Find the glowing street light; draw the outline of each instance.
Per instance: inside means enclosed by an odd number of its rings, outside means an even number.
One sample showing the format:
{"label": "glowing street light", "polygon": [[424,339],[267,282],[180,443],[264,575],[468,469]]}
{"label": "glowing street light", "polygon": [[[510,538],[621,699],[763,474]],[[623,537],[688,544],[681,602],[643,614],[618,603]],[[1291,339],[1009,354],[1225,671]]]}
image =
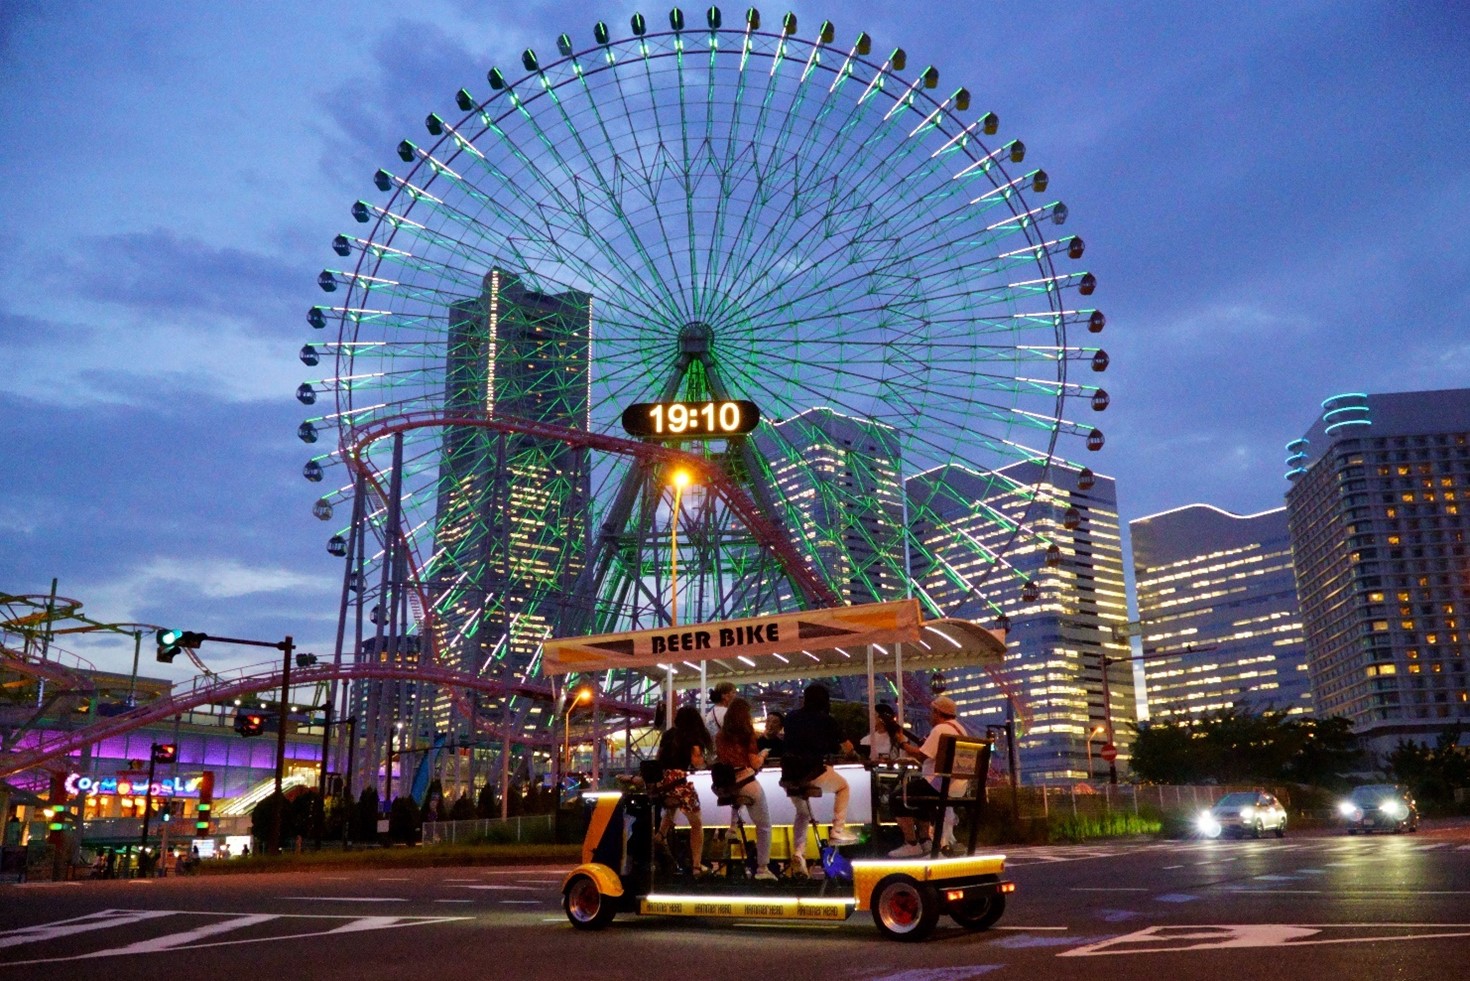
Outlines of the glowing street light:
{"label": "glowing street light", "polygon": [[[570,772],[570,716],[577,706],[591,700],[594,692],[588,687],[582,687],[572,696],[564,715],[564,739],[563,752],[561,756],[561,775],[564,779]],[[559,779],[557,793],[561,793]]]}
{"label": "glowing street light", "polygon": [[671,626],[677,626],[679,622],[677,601],[677,572],[678,526],[682,493],[685,487],[689,485],[691,478],[687,471],[680,469],[674,471],[671,478],[674,490],[671,525],[671,591],[670,604]]}
{"label": "glowing street light", "polygon": [[1094,777],[1092,753],[1091,747],[1094,740],[1100,735],[1104,734],[1107,730],[1106,724],[1098,724],[1091,731],[1086,740],[1088,781],[1091,781]]}

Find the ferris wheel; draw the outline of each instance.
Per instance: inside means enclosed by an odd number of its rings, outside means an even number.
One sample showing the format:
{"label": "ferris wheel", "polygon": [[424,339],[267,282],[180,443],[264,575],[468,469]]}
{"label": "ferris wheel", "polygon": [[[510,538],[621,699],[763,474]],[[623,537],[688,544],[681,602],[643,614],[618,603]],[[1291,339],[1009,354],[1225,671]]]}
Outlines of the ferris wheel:
{"label": "ferris wheel", "polygon": [[[729,25],[713,7],[697,23],[675,8],[657,28],[638,14],[624,37],[598,22],[585,37],[559,36],[555,55],[526,50],[514,70],[490,69],[486,86],[460,90],[373,180],[378,193],[352,206],[355,230],[337,237],[301,360],[324,371],[296,392],[316,412],[297,432],[315,450],[303,473],[321,489],[315,513],[334,527],[328,549],[355,562],[348,581],[374,616],[433,624],[437,652],[479,672],[515,658],[524,676],[543,637],[742,615],[772,609],[917,596],[929,614],[995,618],[1010,598],[1034,589],[1033,574],[1012,559],[1019,550],[1056,550],[1032,519],[1068,507],[1057,483],[1091,486],[1085,456],[1104,442],[1092,419],[1109,401],[1095,379],[1109,359],[1090,339],[1105,326],[1064,204],[1048,195],[1049,177],[962,86],[942,87],[935,67],[911,70],[901,48],[884,54],[865,33],[843,42],[830,22],[800,34],[794,14],[766,24],[754,9]],[[394,614],[388,584],[405,577],[418,586],[411,604]],[[672,474],[692,464],[690,487]]]}

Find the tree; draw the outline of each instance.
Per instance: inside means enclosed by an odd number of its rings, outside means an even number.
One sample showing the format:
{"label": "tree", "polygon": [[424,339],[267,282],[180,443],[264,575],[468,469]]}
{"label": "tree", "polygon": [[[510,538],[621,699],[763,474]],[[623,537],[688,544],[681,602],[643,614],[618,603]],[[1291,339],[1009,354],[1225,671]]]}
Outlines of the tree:
{"label": "tree", "polygon": [[392,802],[389,812],[389,828],[388,832],[390,840],[401,843],[412,844],[416,842],[421,824],[419,809],[411,797],[397,797]]}
{"label": "tree", "polygon": [[1350,720],[1342,716],[1333,716],[1323,719],[1307,717],[1295,722],[1302,736],[1297,751],[1287,767],[1287,774],[1296,782],[1318,786],[1341,788],[1345,783],[1342,775],[1358,766],[1363,756],[1353,732]]}
{"label": "tree", "polygon": [[352,839],[361,842],[376,842],[379,807],[379,797],[375,787],[367,787],[361,791],[353,817],[352,828]]}
{"label": "tree", "polygon": [[1401,739],[1386,760],[1389,774],[1398,782],[1408,787],[1422,806],[1431,811],[1444,813],[1454,809],[1455,791],[1470,786],[1470,751],[1460,746],[1461,726],[1456,725],[1440,734],[1433,749],[1424,743]]}
{"label": "tree", "polygon": [[500,817],[497,794],[488,780],[478,795],[475,806],[475,815],[482,819]]}
{"label": "tree", "polygon": [[1131,766],[1137,778],[1149,783],[1265,783],[1294,781],[1319,784],[1341,782],[1341,774],[1355,763],[1358,757],[1349,720],[1339,717],[1324,719],[1291,716],[1279,711],[1251,714],[1225,710],[1186,721],[1172,719],[1137,724]]}
{"label": "tree", "polygon": [[464,820],[472,820],[476,818],[476,807],[468,792],[456,799],[450,811],[450,819],[455,821]]}

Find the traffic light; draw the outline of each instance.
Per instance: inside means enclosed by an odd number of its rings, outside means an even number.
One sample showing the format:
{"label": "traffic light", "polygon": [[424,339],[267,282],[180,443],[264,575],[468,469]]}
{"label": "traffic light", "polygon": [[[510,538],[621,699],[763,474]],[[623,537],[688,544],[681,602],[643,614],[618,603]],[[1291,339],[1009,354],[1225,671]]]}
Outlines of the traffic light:
{"label": "traffic light", "polygon": [[171,663],[181,649],[197,649],[207,637],[205,633],[167,629],[161,629],[156,632],[157,658],[158,662]]}
{"label": "traffic light", "polygon": [[69,804],[61,803],[49,807],[50,817],[48,825],[48,831],[55,832],[63,831],[68,828]]}
{"label": "traffic light", "polygon": [[261,713],[240,711],[236,716],[234,727],[237,733],[246,737],[255,736],[261,734],[264,728],[265,718]]}
{"label": "traffic light", "polygon": [[151,749],[152,761],[156,763],[174,763],[177,759],[178,746],[174,743],[153,743]]}
{"label": "traffic light", "polygon": [[195,835],[201,837],[208,836],[210,829],[210,819],[212,808],[212,798],[214,786],[214,775],[212,771],[204,771],[201,776],[198,792],[197,813],[195,825]]}

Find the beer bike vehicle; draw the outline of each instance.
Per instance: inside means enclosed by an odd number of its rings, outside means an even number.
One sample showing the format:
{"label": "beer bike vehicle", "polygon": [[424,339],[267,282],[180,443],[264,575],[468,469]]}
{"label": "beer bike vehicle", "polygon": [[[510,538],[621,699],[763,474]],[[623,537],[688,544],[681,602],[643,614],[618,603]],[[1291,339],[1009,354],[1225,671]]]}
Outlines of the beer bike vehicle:
{"label": "beer bike vehicle", "polygon": [[[929,936],[942,914],[967,930],[986,930],[1000,919],[1014,884],[1004,878],[1004,855],[976,853],[977,820],[972,820],[963,855],[940,855],[939,834],[927,856],[889,858],[879,806],[886,788],[902,788],[912,768],[901,764],[837,765],[850,787],[849,828],[857,828],[866,813],[866,839],[852,845],[833,845],[820,822],[832,810],[811,785],[781,782],[773,767],[757,773],[770,810],[773,830],[772,861],[784,873],[774,881],[755,878],[753,848],[738,809],[749,797],[738,787],[715,787],[709,770],[689,775],[700,797],[705,829],[725,832],[714,856],[723,865],[717,875],[679,869],[654,842],[662,796],[648,791],[659,775],[648,771],[641,786],[584,794],[589,817],[579,865],[566,875],[562,888],[564,910],[574,928],[590,930],[605,928],[618,913],[751,919],[834,921],[867,911],[885,937],[916,942]],[[668,684],[667,704],[675,705],[674,692],[723,680],[737,684],[867,674],[871,715],[875,676],[892,672],[982,667],[1000,661],[1005,645],[990,632],[962,620],[920,621],[916,602],[907,601],[545,642],[542,661],[545,673],[593,673],[621,667],[649,671]],[[945,807],[968,809],[978,819],[991,750],[989,739],[975,736],[944,736],[936,762],[938,797],[930,799],[937,824]],[[811,806],[815,820],[804,841],[791,840],[797,807]],[[820,862],[822,876],[794,877],[796,853]],[[969,783],[966,795],[950,794],[961,780]]]}

